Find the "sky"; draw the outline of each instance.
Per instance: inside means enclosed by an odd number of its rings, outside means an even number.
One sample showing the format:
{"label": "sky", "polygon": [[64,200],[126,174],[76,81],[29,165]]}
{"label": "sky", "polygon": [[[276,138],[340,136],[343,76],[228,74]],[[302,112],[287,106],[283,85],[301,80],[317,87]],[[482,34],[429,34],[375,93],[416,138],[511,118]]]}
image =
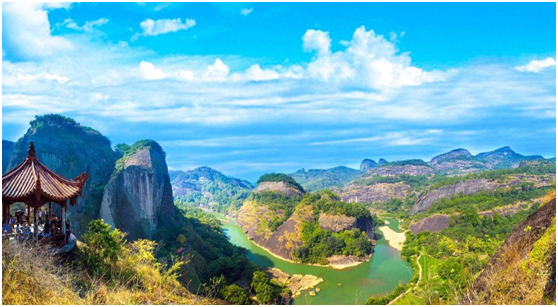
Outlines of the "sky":
{"label": "sky", "polygon": [[291,173],[299,169],[329,168],[341,165],[357,168],[364,158],[395,160],[418,158],[426,160],[455,148],[467,148],[473,155],[507,146],[522,154],[540,154],[548,158],[556,156],[556,3],[270,3],[2,3],[2,139],[15,141],[24,134],[34,116],[52,113],[62,114],[99,131],[110,139],[113,145],[151,138],[160,143],[166,152],[169,169],[186,170],[208,165],[228,175],[255,181],[260,175],[270,172]]}

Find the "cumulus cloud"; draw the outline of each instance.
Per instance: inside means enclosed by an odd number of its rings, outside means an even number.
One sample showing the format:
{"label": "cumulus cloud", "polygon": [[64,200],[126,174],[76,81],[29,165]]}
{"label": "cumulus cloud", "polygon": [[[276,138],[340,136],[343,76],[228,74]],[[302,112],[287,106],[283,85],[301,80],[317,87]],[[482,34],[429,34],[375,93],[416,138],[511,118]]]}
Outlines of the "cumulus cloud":
{"label": "cumulus cloud", "polygon": [[307,68],[309,76],[315,79],[332,82],[338,84],[356,85],[380,90],[408,86],[414,86],[425,83],[445,80],[450,74],[449,72],[433,71],[425,71],[412,65],[410,56],[405,53],[399,53],[393,42],[384,38],[384,36],[376,34],[373,30],[367,31],[363,26],[355,30],[352,40],[344,43],[347,49],[333,53],[330,51],[331,40],[328,32],[317,30],[308,30],[303,37],[303,47],[305,51],[318,51],[316,56]]}
{"label": "cumulus cloud", "polygon": [[556,60],[550,57],[543,60],[534,60],[525,65],[521,66],[516,66],[515,69],[522,72],[531,72],[535,73],[539,72],[544,69],[554,67],[555,69],[556,65]]}
{"label": "cumulus cloud", "polygon": [[229,68],[221,59],[217,58],[213,64],[208,66],[204,74],[204,78],[209,81],[224,81],[229,73]]}
{"label": "cumulus cloud", "polygon": [[241,15],[246,16],[252,12],[253,10],[253,8],[245,8],[240,11]]}
{"label": "cumulus cloud", "polygon": [[[183,23],[180,17],[175,19],[158,19],[160,20],[147,19],[139,24],[142,30],[141,35],[146,36],[157,36],[162,34],[178,32],[179,31],[188,29],[195,26],[197,22],[193,19],[186,19]],[[134,37],[137,38],[137,36]]]}
{"label": "cumulus cloud", "polygon": [[60,51],[70,50],[73,46],[71,42],[64,38],[52,35],[48,18],[48,11],[63,8],[68,8],[70,4],[50,3],[3,3],[2,9],[3,25],[3,52],[9,53],[11,57],[21,60],[36,60],[45,58],[53,55]]}
{"label": "cumulus cloud", "polygon": [[139,65],[139,72],[141,77],[146,80],[157,80],[164,79],[165,77],[165,73],[160,69],[156,67],[151,63],[150,62],[142,61]]}

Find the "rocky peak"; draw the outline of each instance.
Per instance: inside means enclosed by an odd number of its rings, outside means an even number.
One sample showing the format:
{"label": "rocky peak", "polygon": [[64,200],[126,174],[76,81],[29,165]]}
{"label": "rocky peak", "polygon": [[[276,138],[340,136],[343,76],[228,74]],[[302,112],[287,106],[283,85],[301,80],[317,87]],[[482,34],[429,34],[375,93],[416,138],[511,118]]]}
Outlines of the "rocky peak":
{"label": "rocky peak", "polygon": [[460,148],[461,149],[456,149],[446,153],[442,154],[439,155],[433,158],[430,162],[431,165],[440,163],[440,162],[460,157],[461,158],[468,158],[472,157],[471,153],[468,150]]}
{"label": "rocky peak", "polygon": [[389,163],[388,161],[382,158],[379,159],[377,164],[380,165],[386,164]]}
{"label": "rocky peak", "polygon": [[374,160],[369,159],[365,159],[361,162],[360,167],[360,171],[362,172],[366,172],[371,169],[377,166],[379,164],[374,161]]}
{"label": "rocky peak", "polygon": [[284,194],[288,196],[298,195],[302,195],[306,193],[303,187],[294,179],[290,176],[285,174],[277,173],[272,173],[270,174],[266,174],[260,177],[257,183],[258,185],[254,191],[255,193],[266,191],[272,191]]}
{"label": "rocky peak", "polygon": [[129,234],[130,238],[152,238],[158,226],[172,219],[174,208],[172,190],[164,153],[160,145],[152,140],[141,140],[130,146],[119,145],[123,150],[123,156],[117,161],[115,170],[105,188],[101,208],[101,217],[109,224]]}

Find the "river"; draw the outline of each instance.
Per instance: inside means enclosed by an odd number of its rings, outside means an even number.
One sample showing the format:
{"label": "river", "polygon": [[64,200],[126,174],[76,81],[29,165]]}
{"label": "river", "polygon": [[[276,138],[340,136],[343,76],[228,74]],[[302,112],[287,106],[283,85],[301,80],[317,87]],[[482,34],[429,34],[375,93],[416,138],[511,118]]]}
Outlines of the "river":
{"label": "river", "polygon": [[[277,268],[289,274],[311,274],[323,278],[324,282],[318,285],[321,290],[314,298],[307,293],[311,290],[306,291],[299,297],[294,300],[294,305],[335,304],[345,305],[354,304],[363,304],[370,295],[377,294],[385,294],[391,292],[399,282],[406,283],[411,279],[413,271],[410,265],[401,258],[401,252],[394,248],[390,247],[377,227],[376,232],[380,237],[374,250],[374,254],[370,261],[361,264],[357,266],[341,270],[336,270],[329,268],[290,263],[275,257],[249,240],[241,228],[233,222],[222,220],[224,232],[232,243],[248,249],[248,258],[260,266]],[[401,232],[398,227],[398,220],[386,218],[389,222],[388,226],[394,231]]]}

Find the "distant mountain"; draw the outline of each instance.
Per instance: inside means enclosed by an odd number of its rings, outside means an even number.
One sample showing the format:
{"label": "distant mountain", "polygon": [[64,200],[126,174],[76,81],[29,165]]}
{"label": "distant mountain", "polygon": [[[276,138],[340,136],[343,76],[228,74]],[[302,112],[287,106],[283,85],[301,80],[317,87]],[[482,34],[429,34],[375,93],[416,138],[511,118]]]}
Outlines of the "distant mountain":
{"label": "distant mountain", "polygon": [[510,147],[506,146],[495,150],[491,152],[481,153],[475,156],[476,159],[484,163],[489,170],[512,168],[518,168],[521,161],[540,160],[544,159],[541,155],[528,156],[524,156],[513,151]]}
{"label": "distant mountain", "polygon": [[179,204],[210,208],[216,211],[225,213],[230,209],[235,210],[239,208],[246,197],[248,197],[253,187],[248,181],[226,176],[220,172],[208,167],[204,166],[188,171],[169,171],[173,193]]}
{"label": "distant mountain", "polygon": [[[358,177],[361,171],[342,166],[337,167],[323,170],[319,169],[308,170],[302,169],[290,175],[293,178],[308,191],[315,191],[325,189],[329,189],[333,187],[341,187]],[[370,160],[371,162],[376,163]]]}
{"label": "distant mountain", "polygon": [[360,170],[361,172],[365,172],[377,166],[378,164],[373,160],[369,159],[365,159],[361,162],[360,166]]}
{"label": "distant mountain", "polygon": [[429,163],[437,172],[449,175],[459,175],[483,171],[513,168],[517,168],[522,161],[544,160],[541,155],[531,156],[524,156],[513,151],[510,147],[506,146],[490,152],[480,153],[474,157],[465,149],[456,149],[446,153],[434,157]]}
{"label": "distant mountain", "polygon": [[8,165],[10,161],[12,155],[15,149],[15,143],[10,141],[4,140],[2,140],[2,174],[6,173],[8,170]]}

